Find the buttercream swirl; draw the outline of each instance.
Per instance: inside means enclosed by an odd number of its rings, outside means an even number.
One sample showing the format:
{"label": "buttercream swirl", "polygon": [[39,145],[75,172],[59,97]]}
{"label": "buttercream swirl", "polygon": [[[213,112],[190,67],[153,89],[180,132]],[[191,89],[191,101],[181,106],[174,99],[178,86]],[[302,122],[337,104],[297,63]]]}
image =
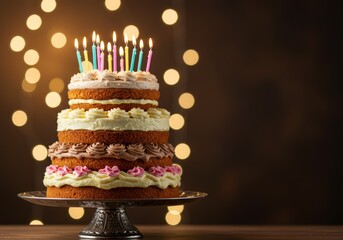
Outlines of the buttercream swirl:
{"label": "buttercream swirl", "polygon": [[138,71],[140,72],[135,72],[135,75],[137,79],[137,81],[144,81],[153,82],[157,82],[157,80],[156,76],[148,72]]}
{"label": "buttercream swirl", "polygon": [[95,157],[99,158],[104,156],[107,153],[106,149],[106,145],[103,143],[101,143],[97,142],[92,144],[87,147],[86,151],[91,157]]}
{"label": "buttercream swirl", "polygon": [[141,119],[148,118],[149,118],[149,116],[148,112],[143,110],[144,109],[136,108],[132,108],[129,112],[130,116],[133,118]]}
{"label": "buttercream swirl", "polygon": [[[84,109],[74,109],[70,111],[69,112],[67,119],[68,118],[73,119],[84,118],[86,117],[86,113]],[[63,119],[61,115],[60,119]]]}
{"label": "buttercream swirl", "polygon": [[103,118],[107,118],[108,116],[108,112],[103,110],[103,109],[96,108],[92,108],[87,111],[86,112],[85,116],[87,117],[85,118],[92,119]]}
{"label": "buttercream swirl", "polygon": [[129,113],[124,110],[123,110],[119,108],[114,108],[108,111],[108,117],[113,119],[124,118],[124,119],[126,118],[130,118],[130,117]]}

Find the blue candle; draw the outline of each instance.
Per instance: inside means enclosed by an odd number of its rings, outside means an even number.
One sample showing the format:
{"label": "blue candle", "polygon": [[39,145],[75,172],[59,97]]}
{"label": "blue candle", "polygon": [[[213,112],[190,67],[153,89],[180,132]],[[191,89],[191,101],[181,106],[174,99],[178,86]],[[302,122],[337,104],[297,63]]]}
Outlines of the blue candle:
{"label": "blue candle", "polygon": [[136,54],[136,40],[133,34],[132,39],[133,45],[134,47],[132,53],[132,55],[130,67],[130,72],[133,72],[135,60]]}
{"label": "blue candle", "polygon": [[80,52],[78,50],[78,41],[79,40],[75,39],[74,45],[76,49],[76,53],[79,66],[80,73],[84,72],[83,71],[81,56]]}
{"label": "blue candle", "polygon": [[92,48],[93,65],[93,69],[97,69],[97,59],[96,48],[95,43],[96,39],[96,35],[95,31],[93,31],[92,40],[93,43]]}
{"label": "blue candle", "polygon": [[143,56],[143,48],[144,46],[142,38],[140,41],[140,49],[141,49],[140,51],[138,64],[137,71],[141,71]]}

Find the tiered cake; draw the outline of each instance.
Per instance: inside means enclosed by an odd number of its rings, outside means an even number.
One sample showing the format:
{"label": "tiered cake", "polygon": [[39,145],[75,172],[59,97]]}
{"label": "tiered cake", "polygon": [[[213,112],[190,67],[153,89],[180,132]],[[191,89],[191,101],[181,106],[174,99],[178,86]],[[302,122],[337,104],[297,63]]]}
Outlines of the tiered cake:
{"label": "tiered cake", "polygon": [[158,100],[160,96],[159,85],[155,76],[147,72],[134,72],[124,71],[116,72],[92,70],[92,71],[75,74],[68,85],[69,109],[62,110],[58,115],[57,125],[58,141],[49,146],[49,155],[53,163],[45,169],[44,184],[47,188],[47,197],[68,198],[159,198],[178,197],[182,170],[180,166],[172,162],[174,147],[168,143],[169,133],[169,121],[170,113],[166,110],[158,107]]}

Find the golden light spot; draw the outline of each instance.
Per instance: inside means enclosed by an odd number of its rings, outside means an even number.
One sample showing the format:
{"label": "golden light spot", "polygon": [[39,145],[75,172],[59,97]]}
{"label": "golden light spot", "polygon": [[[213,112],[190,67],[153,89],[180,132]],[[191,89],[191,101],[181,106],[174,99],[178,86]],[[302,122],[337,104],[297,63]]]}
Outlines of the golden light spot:
{"label": "golden light spot", "polygon": [[55,9],[57,4],[55,0],[42,0],[41,5],[41,7],[43,11],[48,13],[54,11]]}
{"label": "golden light spot", "polygon": [[21,110],[19,110],[15,111],[12,115],[12,121],[15,126],[20,127],[25,125],[27,121],[28,118],[26,113],[25,112]]}
{"label": "golden light spot", "polygon": [[38,220],[32,220],[29,225],[44,225],[42,221]]}
{"label": "golden light spot", "polygon": [[16,36],[12,38],[10,42],[10,48],[13,50],[11,51],[19,52],[23,50],[25,46],[25,39],[23,37],[19,36]]}
{"label": "golden light spot", "polygon": [[28,50],[27,50],[24,55],[24,60],[27,65],[35,65],[39,60],[39,55],[37,51],[32,49]]}
{"label": "golden light spot", "polygon": [[181,221],[181,215],[179,214],[174,214],[170,212],[167,212],[166,217],[165,215],[165,219],[167,223],[168,224],[174,226],[179,224]]}
{"label": "golden light spot", "polygon": [[178,144],[175,148],[175,156],[181,160],[187,159],[190,155],[191,151],[189,146],[188,145],[184,143],[182,143]]}
{"label": "golden light spot", "polygon": [[65,85],[63,80],[59,78],[53,78],[49,83],[49,87],[50,91],[55,92],[61,93],[64,89],[64,87]]}
{"label": "golden light spot", "polygon": [[169,206],[167,207],[169,212],[171,212],[173,214],[180,214],[182,213],[184,209],[184,205],[178,205],[174,206]]}
{"label": "golden light spot", "polygon": [[60,33],[62,32],[58,32],[56,33],[51,37],[51,41],[52,45],[56,48],[61,48],[65,46],[67,41],[67,39],[65,35],[66,34]]}
{"label": "golden light spot", "polygon": [[169,124],[172,129],[177,130],[181,129],[184,125],[185,121],[183,116],[179,114],[174,114],[170,116],[169,120]]}
{"label": "golden light spot", "polygon": [[178,100],[180,106],[185,109],[189,109],[193,107],[195,103],[195,100],[194,96],[190,93],[186,93],[188,92],[181,94]]}
{"label": "golden light spot", "polygon": [[178,15],[176,11],[172,9],[168,9],[164,11],[162,15],[162,19],[164,23],[168,25],[172,25],[176,23],[178,19]]}
{"label": "golden light spot", "polygon": [[186,51],[185,52],[183,55],[183,60],[187,65],[192,66],[196,64],[199,60],[199,54],[197,53],[198,52],[192,49],[190,49]]}
{"label": "golden light spot", "polygon": [[108,10],[113,11],[117,10],[120,6],[121,5],[121,1],[119,0],[105,0],[105,6]]}
{"label": "golden light spot", "polygon": [[36,88],[36,84],[32,84],[26,81],[26,80],[25,78],[22,82],[22,88],[24,91],[30,93],[28,92],[33,92]]}
{"label": "golden light spot", "polygon": [[34,14],[30,16],[29,16],[26,22],[27,27],[31,30],[36,30],[41,27],[42,22],[41,17],[39,15],[35,14]]}
{"label": "golden light spot", "polygon": [[128,37],[128,40],[132,41],[132,35],[134,35],[136,39],[138,38],[139,34],[139,29],[134,25],[129,25],[127,26],[126,26],[123,32],[123,36],[126,33]]}
{"label": "golden light spot", "polygon": [[40,76],[40,71],[38,69],[34,68],[30,68],[26,70],[25,74],[25,78],[28,83],[33,84],[37,83],[40,79],[41,75]]}
{"label": "golden light spot", "polygon": [[76,219],[80,219],[84,216],[85,210],[84,212],[84,208],[80,207],[69,207],[68,212],[71,218],[75,219],[78,220]]}
{"label": "golden light spot", "polygon": [[170,85],[174,85],[179,82],[180,76],[177,70],[173,69],[167,69],[169,70],[165,71],[164,76],[163,75],[164,80],[166,83],[166,84]]}
{"label": "golden light spot", "polygon": [[53,108],[55,108],[59,106],[61,102],[61,97],[59,93],[55,92],[50,92],[46,95],[45,100],[45,101],[48,107]]}
{"label": "golden light spot", "polygon": [[46,159],[48,154],[48,152],[47,148],[43,145],[37,145],[33,148],[32,152],[33,158],[38,161],[42,161]]}

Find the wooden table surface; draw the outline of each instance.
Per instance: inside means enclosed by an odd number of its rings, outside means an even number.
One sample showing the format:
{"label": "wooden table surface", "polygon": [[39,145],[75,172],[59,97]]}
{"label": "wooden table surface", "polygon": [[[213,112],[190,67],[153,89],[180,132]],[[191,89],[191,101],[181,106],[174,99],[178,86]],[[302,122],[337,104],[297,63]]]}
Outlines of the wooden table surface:
{"label": "wooden table surface", "polygon": [[[138,225],[139,230],[144,234],[144,240],[172,240],[174,239],[179,240],[212,239],[210,240],[223,239],[231,240],[250,239],[266,239],[270,240],[275,239],[310,239],[314,240],[321,239],[343,239],[343,226],[239,226],[197,225],[165,226],[152,226],[146,225],[142,226]],[[78,233],[86,226],[76,225],[58,225],[36,226],[14,225],[0,225],[0,239],[44,239],[48,240],[53,239],[78,239]]]}

